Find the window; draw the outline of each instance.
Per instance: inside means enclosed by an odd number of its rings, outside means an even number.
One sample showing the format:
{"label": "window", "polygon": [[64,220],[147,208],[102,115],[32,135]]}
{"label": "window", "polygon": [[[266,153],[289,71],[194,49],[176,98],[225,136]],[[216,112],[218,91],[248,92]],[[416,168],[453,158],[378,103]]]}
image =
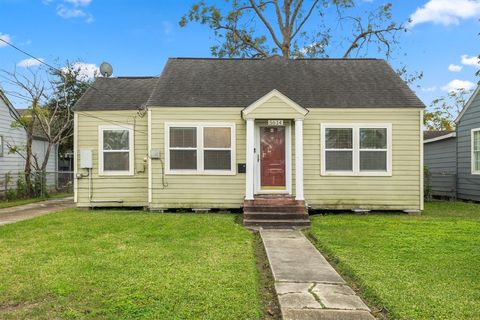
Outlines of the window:
{"label": "window", "polygon": [[391,175],[391,124],[384,124],[323,124],[321,127],[322,141],[321,147],[322,151],[322,160],[321,175]]}
{"label": "window", "polygon": [[478,129],[472,129],[471,134],[472,143],[471,141],[472,156],[472,165],[471,163],[472,169],[472,174],[480,174],[480,128],[476,128]]}
{"label": "window", "polygon": [[166,124],[166,137],[167,173],[192,174],[235,174],[234,147],[234,125],[212,124]]}
{"label": "window", "polygon": [[128,126],[101,126],[99,129],[99,168],[100,174],[111,175],[133,175],[133,129]]}
{"label": "window", "polygon": [[3,149],[4,149],[3,142],[3,136],[0,136],[0,157],[3,157],[4,156]]}

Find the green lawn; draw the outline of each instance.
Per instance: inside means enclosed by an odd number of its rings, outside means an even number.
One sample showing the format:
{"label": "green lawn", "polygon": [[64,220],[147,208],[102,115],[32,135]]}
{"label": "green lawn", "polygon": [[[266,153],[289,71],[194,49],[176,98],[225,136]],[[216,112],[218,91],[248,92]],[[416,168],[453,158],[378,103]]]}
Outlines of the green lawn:
{"label": "green lawn", "polygon": [[360,288],[364,297],[374,305],[384,307],[391,319],[480,319],[480,204],[437,202],[427,203],[424,213],[420,216],[410,216],[403,214],[377,214],[363,215],[347,214],[319,216],[312,217],[312,227],[310,234],[321,251],[331,258],[339,271]]}
{"label": "green lawn", "polygon": [[54,194],[47,196],[49,197],[33,198],[26,199],[4,200],[0,200],[0,209],[18,206],[47,200],[53,199],[64,198],[70,196],[74,196],[70,193],[57,193],[59,194]]}
{"label": "green lawn", "polygon": [[194,214],[151,214],[135,211],[89,211],[67,210],[27,221],[0,227],[0,319],[7,319],[140,319],[260,319],[262,311],[258,274],[255,262],[254,245],[254,236],[235,221],[236,215]]}

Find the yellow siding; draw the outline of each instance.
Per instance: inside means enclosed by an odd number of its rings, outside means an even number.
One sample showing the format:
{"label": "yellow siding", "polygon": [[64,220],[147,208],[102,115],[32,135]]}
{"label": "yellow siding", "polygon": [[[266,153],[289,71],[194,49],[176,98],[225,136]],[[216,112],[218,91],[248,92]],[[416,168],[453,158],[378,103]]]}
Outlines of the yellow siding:
{"label": "yellow siding", "polygon": [[[309,205],[315,208],[327,208],[348,209],[352,208],[418,210],[420,206],[420,109],[310,109],[310,113],[306,116],[304,126],[304,187],[305,197]],[[320,126],[323,123],[392,123],[392,177],[320,176]]]}
{"label": "yellow siding", "polygon": [[265,102],[250,113],[245,117],[251,119],[287,119],[304,118],[301,114],[291,106],[286,103],[279,98],[274,96]]}
{"label": "yellow siding", "polygon": [[[77,112],[78,119],[77,132],[77,149],[91,149],[93,156],[93,186],[92,190],[93,200],[102,201],[97,203],[91,203],[95,206],[147,206],[147,178],[148,172],[146,166],[144,172],[144,159],[147,155],[147,115],[139,117],[136,111],[98,111],[94,112]],[[100,176],[98,173],[99,168],[98,155],[98,129],[100,125],[129,125],[134,126],[134,134],[135,140],[134,147],[134,176]],[[77,188],[78,192],[78,199],[77,206],[82,207],[91,206],[88,195],[89,183],[89,178],[85,177],[78,180]],[[77,172],[86,174],[88,170],[79,168],[80,163],[79,154],[77,150]],[[108,202],[103,202],[103,200],[122,200],[124,203]]]}
{"label": "yellow siding", "polygon": [[239,208],[243,203],[245,192],[245,174],[227,175],[194,175],[166,174],[162,183],[163,162],[165,158],[165,122],[222,123],[235,123],[236,137],[236,163],[245,163],[245,122],[241,117],[241,108],[171,108],[160,107],[152,109],[152,148],[160,149],[162,161],[152,159],[152,208]]}
{"label": "yellow siding", "polygon": [[[420,109],[316,109],[312,108],[305,118],[304,125],[304,190],[307,203],[314,208],[347,209],[357,208],[376,209],[419,209],[421,196],[420,183]],[[148,206],[147,170],[142,173],[143,161],[147,154],[147,114],[142,119],[133,111],[78,113],[78,149],[89,148],[93,150],[94,167],[93,174],[93,198],[98,200],[107,199],[118,199],[124,201],[123,206]],[[236,163],[245,163],[245,122],[241,117],[241,108],[168,108],[158,107],[152,109],[152,147],[160,150],[161,160],[152,158],[152,208],[238,208],[242,206],[245,193],[245,174],[225,175],[192,175],[166,174],[162,179],[165,151],[165,122],[222,123],[220,122],[236,123]],[[320,176],[320,127],[321,123],[391,123],[393,136],[392,169],[392,177]],[[135,176],[114,176],[102,177],[98,176],[98,125],[110,125],[112,121],[131,125],[135,125]],[[88,206],[88,177],[78,180],[78,206]],[[292,120],[292,191],[295,191],[295,128]],[[268,118],[283,119],[279,112],[272,110]],[[114,203],[102,203],[98,206],[119,206]],[[81,173],[83,169],[76,169]]]}

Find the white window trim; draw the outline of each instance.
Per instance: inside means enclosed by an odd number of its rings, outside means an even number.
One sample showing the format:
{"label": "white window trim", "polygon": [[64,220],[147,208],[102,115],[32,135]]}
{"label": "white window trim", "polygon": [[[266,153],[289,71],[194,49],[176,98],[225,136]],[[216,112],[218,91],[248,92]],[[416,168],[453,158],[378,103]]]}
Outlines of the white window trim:
{"label": "white window trim", "polygon": [[[321,123],[321,130],[320,142],[321,146],[321,176],[392,176],[392,123]],[[353,136],[353,149],[338,149],[344,151],[353,150],[353,171],[326,171],[326,155],[325,134],[325,130],[328,128],[351,128]],[[359,138],[360,128],[383,128],[387,129],[387,171],[360,171],[360,150],[365,151],[385,151],[385,149],[360,149]]]}
{"label": "white window trim", "polygon": [[[98,127],[98,148],[99,170],[99,175],[112,176],[121,176],[134,175],[134,133],[133,126],[129,125],[123,125],[119,126],[113,125],[102,125]],[[127,171],[108,170],[104,170],[104,166],[103,134],[103,132],[107,130],[129,130],[129,170]]]}
{"label": "white window trim", "polygon": [[[236,175],[236,130],[235,123],[227,122],[199,122],[195,123],[189,122],[165,122],[165,174],[172,175]],[[170,148],[169,144],[170,142],[170,128],[174,127],[195,127],[197,130],[197,147],[193,148]],[[231,148],[204,148],[204,143],[203,131],[205,127],[209,128],[211,127],[230,128],[231,132]],[[197,150],[197,170],[180,169],[182,170],[174,169],[175,170],[170,169],[170,149],[174,149],[187,150],[185,149]],[[204,170],[204,150],[231,150],[231,170]]]}
{"label": "white window trim", "polygon": [[480,131],[480,128],[473,128],[475,129],[471,129],[471,174],[474,175],[480,175],[480,171],[476,171],[474,170],[475,166],[475,161],[474,155],[475,157],[474,150],[474,133]]}

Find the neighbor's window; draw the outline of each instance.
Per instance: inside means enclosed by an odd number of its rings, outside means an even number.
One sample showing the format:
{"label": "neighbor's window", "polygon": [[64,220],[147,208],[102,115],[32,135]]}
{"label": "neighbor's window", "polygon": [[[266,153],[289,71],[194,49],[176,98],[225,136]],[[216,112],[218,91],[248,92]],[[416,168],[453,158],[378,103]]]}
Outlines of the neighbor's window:
{"label": "neighbor's window", "polygon": [[234,126],[212,125],[167,125],[168,135],[169,135],[167,148],[168,158],[168,173],[174,173],[227,174],[234,174],[233,134]]}
{"label": "neighbor's window", "polygon": [[101,127],[100,130],[100,173],[109,174],[133,174],[133,130],[125,127]]}
{"label": "neighbor's window", "polygon": [[0,136],[0,157],[3,157],[4,156],[3,149],[4,148],[3,145],[3,136]]}
{"label": "neighbor's window", "polygon": [[478,128],[472,130],[472,173],[475,174],[480,174],[480,128]]}
{"label": "neighbor's window", "polygon": [[391,152],[390,139],[391,125],[322,125],[322,137],[323,141],[322,148],[322,174],[365,175],[388,175],[391,173],[390,156]]}

